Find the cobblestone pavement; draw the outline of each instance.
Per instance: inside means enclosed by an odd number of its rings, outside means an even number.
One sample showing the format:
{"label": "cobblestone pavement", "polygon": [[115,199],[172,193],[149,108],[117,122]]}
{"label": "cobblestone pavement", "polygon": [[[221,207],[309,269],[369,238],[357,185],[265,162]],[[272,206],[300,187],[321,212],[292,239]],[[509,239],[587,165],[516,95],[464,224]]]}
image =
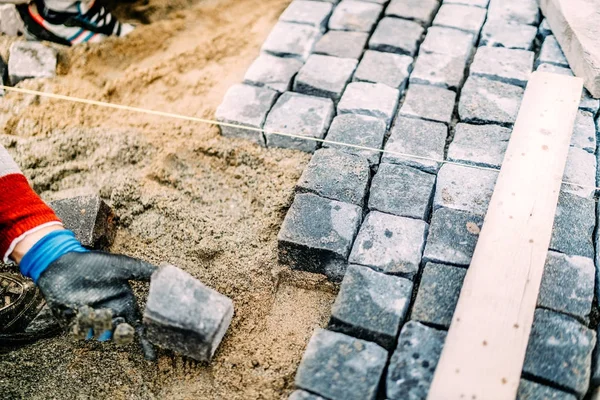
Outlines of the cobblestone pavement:
{"label": "cobblestone pavement", "polygon": [[[535,0],[342,0],[314,1],[294,0],[281,17],[242,84],[231,88],[217,113],[218,120],[283,132],[496,169],[500,168],[530,73],[534,69],[573,75]],[[251,139],[264,146],[291,148],[315,153],[297,186],[297,194],[279,234],[280,261],[296,269],[321,273],[342,284],[327,329],[316,330],[296,375],[297,390],[290,399],[425,399],[498,174],[490,171],[328,144],[224,127],[222,135]],[[519,392],[518,400],[579,399],[600,383],[600,366],[595,360],[598,303],[596,233],[597,214],[593,188],[563,185]],[[599,103],[584,90],[565,172],[565,181],[594,186],[597,182],[597,140]]]}

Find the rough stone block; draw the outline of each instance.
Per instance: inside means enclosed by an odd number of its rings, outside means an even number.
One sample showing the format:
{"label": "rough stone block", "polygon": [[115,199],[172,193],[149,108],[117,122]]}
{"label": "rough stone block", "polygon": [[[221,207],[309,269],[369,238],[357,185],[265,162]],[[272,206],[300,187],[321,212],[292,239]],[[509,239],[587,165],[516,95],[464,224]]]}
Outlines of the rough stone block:
{"label": "rough stone block", "polygon": [[385,16],[392,16],[410,20],[414,20],[428,26],[439,7],[439,0],[392,0],[385,11]]}
{"label": "rough stone block", "polygon": [[386,17],[380,21],[369,41],[369,48],[373,50],[403,54],[414,56],[418,48],[418,44],[424,31],[423,27],[418,23],[397,18]]}
{"label": "rough stone block", "polygon": [[484,23],[486,16],[486,9],[484,8],[458,4],[450,4],[444,3],[439,10],[433,22],[433,26],[439,26],[457,29],[478,35]]}
{"label": "rough stone block", "polygon": [[562,190],[571,193],[576,194],[582,197],[591,197],[595,191],[596,173],[596,157],[584,150],[574,147],[570,147],[564,173],[563,180],[575,185],[569,185],[563,184]]}
{"label": "rough stone block", "polygon": [[291,89],[292,82],[294,77],[303,65],[301,61],[291,58],[285,58],[273,56],[263,52],[253,63],[247,71],[244,79],[244,83],[261,87],[266,87],[281,93]]}
{"label": "rough stone block", "polygon": [[23,41],[17,41],[12,44],[10,48],[10,55],[8,64],[9,76],[11,84],[14,85],[26,79],[41,78],[51,78],[56,75],[57,59],[57,52],[53,48],[46,46],[39,42]]}
{"label": "rough stone block", "polygon": [[575,122],[571,144],[571,146],[577,147],[593,154],[596,152],[596,129],[593,116],[590,112],[579,110]]}
{"label": "rough stone block", "polygon": [[477,76],[510,84],[520,86],[524,88],[527,84],[530,75],[533,69],[534,53],[526,50],[512,49],[508,49],[497,47],[479,47],[475,55],[474,60],[470,67],[470,75]]}
{"label": "rough stone block", "polygon": [[549,310],[539,309],[535,312],[534,321],[526,355],[523,372],[574,392],[581,399],[588,389],[591,373],[591,362],[592,354],[596,341],[596,333],[579,323],[573,318]]}
{"label": "rough stone block", "polygon": [[376,24],[383,9],[382,5],[360,1],[352,0],[343,0],[335,9],[329,21],[329,29],[333,30],[371,32]]}
{"label": "rough stone block", "polygon": [[489,3],[489,0],[443,0],[443,4],[459,4],[472,6],[477,7],[487,8]]}
{"label": "rough stone block", "polygon": [[562,191],[560,194],[555,217],[550,249],[569,255],[577,255],[590,258],[594,257],[593,234],[595,223],[595,203],[594,199],[589,199],[573,194]]}
{"label": "rough stone block", "polygon": [[[334,118],[326,138],[328,140],[347,144],[379,149],[382,148],[386,130],[386,125],[384,121],[377,118],[354,114],[343,114]],[[366,158],[371,166],[378,165],[382,153],[372,150],[367,150],[328,143],[323,143],[323,148],[331,148],[353,154],[359,155]]]}
{"label": "rough stone block", "polygon": [[334,281],[341,281],[345,272],[352,244],[360,226],[362,218],[362,209],[354,205],[322,198],[312,194],[297,194],[294,201],[285,218],[278,236],[279,260],[292,268],[311,272],[324,274]]}
{"label": "rough stone block", "polygon": [[365,47],[369,37],[369,33],[359,32],[333,31],[328,31],[317,43],[314,48],[314,53],[344,58],[348,58],[359,59],[361,56]]}
{"label": "rough stone block", "polygon": [[516,400],[577,400],[577,398],[573,395],[550,387],[522,379],[518,391]]}
{"label": "rough stone block", "polygon": [[523,88],[508,84],[483,78],[470,76],[467,80],[463,88],[459,103],[459,112],[460,120],[464,122],[485,123],[508,125],[514,124],[516,120],[524,92]]}
{"label": "rough stone block", "polygon": [[341,96],[347,84],[350,80],[358,63],[356,59],[344,58],[313,54],[308,59],[306,63],[300,70],[294,81],[294,91],[310,95],[330,98],[337,101]]}
{"label": "rough stone block", "polygon": [[382,163],[374,177],[372,182],[369,200],[369,209],[400,216],[420,219],[425,220],[429,213],[432,195],[435,182],[435,175],[426,173],[408,166]]}
{"label": "rough stone block", "polygon": [[438,87],[426,85],[410,85],[403,104],[399,112],[401,116],[414,117],[426,120],[448,124],[451,122],[456,98],[456,93],[452,91]]}
{"label": "rough stone block", "polygon": [[329,399],[366,400],[375,400],[380,380],[387,361],[387,352],[378,345],[339,333],[317,328],[309,343],[297,371],[295,382],[296,386]]}
{"label": "rough stone block", "polygon": [[411,319],[446,329],[450,326],[466,273],[466,269],[442,264],[427,263],[424,268],[416,298],[411,313]]}
{"label": "rough stone block", "polygon": [[148,299],[144,315],[144,323],[147,329],[148,339],[155,344],[183,354],[199,361],[210,361],[226,332],[232,319],[234,311],[233,302],[227,297],[206,286],[186,272],[172,265],[168,265],[160,268],[152,275]]}
{"label": "rough stone block", "polygon": [[554,35],[549,35],[544,39],[537,62],[539,64],[546,63],[554,65],[565,68],[569,68],[569,64],[560,47]]}
{"label": "rough stone block", "polygon": [[485,46],[501,47],[513,49],[531,50],[537,33],[536,27],[522,24],[513,24],[499,20],[490,20],[485,23],[481,34],[480,45]]}
{"label": "rough stone block", "polygon": [[552,35],[552,31],[546,18],[543,18],[538,30],[538,34],[542,41],[549,35]]}
{"label": "rough stone block", "polygon": [[497,125],[475,125],[460,123],[456,125],[454,139],[448,149],[448,160],[456,162],[462,162],[468,164],[499,169],[502,163],[511,134],[511,130]]}
{"label": "rough stone block", "polygon": [[[398,164],[410,166],[429,173],[436,174],[441,164],[430,159],[439,160],[444,160],[444,152],[448,129],[446,125],[441,123],[410,118],[398,117],[391,131],[391,134],[385,146],[385,150],[389,152],[383,154],[382,162],[394,164]],[[404,154],[427,158],[429,159],[414,158],[398,155],[399,154]]]}
{"label": "rough stone block", "polygon": [[116,233],[116,219],[114,211],[97,195],[83,196],[54,201],[49,204],[59,218],[63,221],[65,228],[74,232],[77,238],[84,246],[95,249],[104,249],[110,247],[114,240]]}
{"label": "rough stone block", "polygon": [[443,54],[421,53],[416,60],[414,69],[410,76],[410,84],[426,84],[440,87],[456,91],[461,87],[464,82],[465,77],[466,59],[461,56],[454,56]]}
{"label": "rough stone block", "polygon": [[332,308],[332,313],[328,328],[334,331],[341,332],[357,338],[373,342],[392,352],[396,344],[396,338],[407,313],[412,294],[412,282],[403,278],[383,274],[363,266],[350,265],[342,282],[339,293]]}
{"label": "rough stone block", "polygon": [[314,152],[318,147],[317,142],[303,139],[279,135],[270,132],[278,132],[322,139],[327,131],[334,115],[334,106],[332,100],[290,92],[286,92],[280,96],[268,116],[264,125],[266,141],[269,147],[276,147],[291,148],[308,152]]}
{"label": "rough stone block", "polygon": [[402,328],[399,338],[397,347],[391,358],[386,379],[386,398],[390,400],[426,399],[441,353],[446,336],[446,332],[436,330],[414,321],[410,321]]}
{"label": "rough stone block", "polygon": [[474,36],[469,33],[449,28],[439,27],[432,27],[428,29],[427,34],[420,48],[420,54],[427,53],[443,54],[462,58],[466,60],[469,59],[474,49]]}
{"label": "rough stone block", "polygon": [[17,36],[25,32],[24,24],[17,9],[15,4],[0,4],[0,33],[10,36]]}
{"label": "rough stone block", "polygon": [[288,398],[288,400],[327,400],[321,397],[302,390],[295,390]]}
{"label": "rough stone block", "polygon": [[365,266],[390,275],[397,275],[412,279],[418,271],[428,229],[428,223],[416,219],[400,217],[374,211],[368,214],[360,230],[352,249],[350,257],[350,263]]}
{"label": "rough stone block", "polygon": [[363,206],[368,187],[370,175],[370,170],[368,162],[364,157],[346,153],[335,149],[322,149],[316,151],[303,173],[296,186],[298,192],[311,192],[322,197],[357,205]]}
{"label": "rough stone block", "polygon": [[[244,84],[239,84],[231,87],[227,92],[222,103],[217,109],[215,113],[216,118],[219,122],[235,124],[262,129],[266,118],[277,97],[277,92],[267,88],[261,87],[257,87]],[[221,126],[220,129],[223,136],[250,140],[259,144],[265,147],[265,139],[262,132],[225,126]]]}
{"label": "rough stone block", "polygon": [[337,107],[338,114],[345,114],[349,113],[369,116],[383,119],[386,123],[386,127],[389,127],[396,110],[400,94],[399,90],[391,88],[386,85],[363,82],[352,82],[347,87]]}
{"label": "rough stone block", "polygon": [[306,25],[279,21],[274,27],[264,43],[262,47],[262,51],[276,56],[285,57],[296,58],[303,61],[307,59],[315,44],[321,38],[321,33],[319,29]]}
{"label": "rough stone block", "polygon": [[281,21],[293,23],[304,24],[320,29],[321,31],[325,31],[327,26],[328,21],[333,9],[333,5],[327,2],[300,0],[294,0],[278,19]]}
{"label": "rough stone block", "polygon": [[483,222],[483,217],[469,213],[445,208],[433,211],[429,233],[429,237],[424,251],[423,258],[424,262],[434,262],[468,266],[470,264]]}
{"label": "rough stone block", "polygon": [[600,108],[600,99],[594,99],[591,95],[588,90],[584,88],[583,91],[581,101],[579,108],[582,110],[587,111],[595,115],[597,114]]}
{"label": "rough stone block", "polygon": [[368,50],[364,55],[354,75],[353,81],[361,81],[386,84],[391,87],[403,90],[406,85],[412,66],[413,58],[405,55],[401,55]]}
{"label": "rough stone block", "polygon": [[488,11],[488,20],[501,20],[510,22],[516,24],[538,25],[540,18],[540,9],[539,11],[537,0],[490,0]]}

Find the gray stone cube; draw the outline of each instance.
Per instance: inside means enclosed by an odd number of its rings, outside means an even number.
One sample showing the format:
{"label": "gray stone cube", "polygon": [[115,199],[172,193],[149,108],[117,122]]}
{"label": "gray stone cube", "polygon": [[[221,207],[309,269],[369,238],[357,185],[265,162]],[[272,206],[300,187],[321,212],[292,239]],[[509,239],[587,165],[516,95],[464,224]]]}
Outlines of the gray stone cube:
{"label": "gray stone cube", "polygon": [[385,84],[393,88],[397,88],[403,90],[406,85],[412,66],[413,58],[409,56],[375,51],[367,50],[364,55],[354,75],[353,81],[361,81]]}
{"label": "gray stone cube", "polygon": [[349,58],[341,58],[329,56],[313,54],[308,59],[306,63],[300,70],[294,81],[294,91],[314,96],[327,97],[337,101],[340,98],[347,84],[350,80],[359,61]]}
{"label": "gray stone cube", "polygon": [[371,32],[376,24],[384,8],[378,4],[354,0],[343,0],[338,5],[334,11],[329,21],[329,29],[333,30]]}
{"label": "gray stone cube", "polygon": [[481,35],[480,46],[486,46],[501,47],[513,49],[532,50],[537,31],[535,27],[530,25],[509,23],[501,20],[490,20],[485,23]]}
{"label": "gray stone cube", "polygon": [[281,21],[301,24],[305,24],[320,29],[322,32],[326,30],[328,20],[333,10],[333,4],[326,2],[300,0],[294,0],[278,19]]}
{"label": "gray stone cube", "polygon": [[438,87],[426,85],[410,85],[402,106],[399,112],[401,116],[413,117],[436,122],[441,122],[447,124],[451,123],[456,97],[456,92]]}
{"label": "gray stone cube", "polygon": [[387,352],[378,345],[339,333],[317,328],[307,347],[297,372],[295,380],[296,386],[329,399],[362,400],[375,400],[380,382],[387,360]]}
{"label": "gray stone cube", "polygon": [[8,60],[8,69],[10,82],[13,86],[26,79],[41,78],[51,78],[56,75],[57,59],[57,54],[56,50],[39,42],[25,41],[17,41],[12,44],[10,48],[10,56]]}
{"label": "gray stone cube", "polygon": [[410,84],[425,84],[437,86],[455,91],[462,87],[465,77],[465,71],[467,60],[461,56],[455,56],[443,54],[421,53],[416,60],[414,68],[410,76]]}
{"label": "gray stone cube", "polygon": [[488,11],[488,20],[501,20],[510,22],[516,24],[538,25],[540,18],[540,12],[537,0],[490,0]]}
{"label": "gray stone cube", "polygon": [[311,194],[297,194],[285,218],[278,236],[279,261],[295,269],[316,273],[320,273],[335,281],[341,281],[345,272],[352,244],[360,226],[362,218],[362,210],[359,206],[327,199]]}
{"label": "gray stone cube", "polygon": [[470,75],[481,77],[523,87],[526,86],[533,68],[534,56],[534,52],[524,50],[485,46],[479,47],[475,55],[474,60],[470,67]]}
{"label": "gray stone cube", "polygon": [[547,36],[552,34],[552,31],[546,18],[543,18],[543,19],[540,25],[539,24],[538,34],[541,39],[542,43]]}
{"label": "gray stone cube", "polygon": [[278,132],[320,139],[324,138],[334,115],[334,106],[332,100],[290,92],[286,92],[280,96],[267,117],[264,126],[267,145],[271,147],[291,148],[308,152],[313,152],[319,147],[317,142],[300,138],[291,137],[275,134]]}
{"label": "gray stone cube", "polygon": [[233,302],[227,297],[206,286],[186,272],[172,265],[167,265],[160,268],[152,275],[148,299],[143,317],[148,339],[155,344],[183,354],[199,361],[210,361],[226,332],[232,319],[234,311]]}
{"label": "gray stone cube", "polygon": [[391,88],[386,85],[363,82],[352,82],[347,87],[337,107],[338,114],[346,114],[350,113],[364,115],[383,119],[386,123],[386,127],[389,127],[396,110],[400,94],[399,90]]}
{"label": "gray stone cube", "polygon": [[315,44],[321,38],[321,31],[317,28],[306,25],[279,21],[274,27],[262,46],[262,51],[276,56],[296,58],[303,61],[307,59]]}
{"label": "gray stone cube", "polygon": [[590,112],[579,110],[575,122],[571,144],[571,146],[577,147],[593,154],[596,152],[596,129],[594,121],[594,116]]}
{"label": "gray stone cube", "polygon": [[429,226],[426,222],[410,218],[399,217],[374,211],[367,215],[354,244],[350,256],[350,263],[361,265],[392,275],[397,275],[412,279],[418,271]]}
{"label": "gray stone cube", "polygon": [[553,231],[550,245],[550,249],[569,255],[577,255],[590,258],[594,257],[593,235],[595,224],[595,213],[596,205],[594,199],[590,199],[562,191],[560,194],[555,217]]}
{"label": "gray stone cube", "polygon": [[497,125],[476,125],[461,123],[456,125],[454,139],[448,149],[448,161],[460,162],[468,164],[499,169],[502,163],[511,134],[511,130]]}
{"label": "gray stone cube", "polygon": [[569,64],[560,47],[554,35],[549,35],[544,39],[539,55],[537,62],[538,65],[544,63],[550,64],[565,68],[569,68]]}
{"label": "gray stone cube", "polygon": [[569,185],[563,184],[563,191],[575,194],[582,197],[591,197],[595,191],[596,175],[596,157],[582,149],[574,147],[570,147],[563,177],[563,182],[569,182]]}
{"label": "gray stone cube", "polygon": [[433,26],[439,26],[457,29],[471,33],[478,36],[486,17],[486,9],[484,8],[458,4],[450,4],[444,3],[439,10],[433,22]]}
{"label": "gray stone cube", "polygon": [[475,38],[472,34],[454,29],[442,27],[431,27],[428,30],[424,40],[420,48],[420,54],[425,53],[443,54],[457,57],[461,57],[466,60],[469,59],[473,52],[474,48],[474,42]]}
{"label": "gray stone cube", "polygon": [[327,400],[321,397],[302,390],[296,390],[288,396],[288,400]]}
{"label": "gray stone cube", "polygon": [[261,87],[266,87],[281,93],[291,89],[292,82],[294,77],[303,65],[302,61],[292,58],[285,58],[273,56],[269,54],[262,53],[253,63],[247,71],[244,79],[244,83]]}
{"label": "gray stone cube", "polygon": [[328,31],[317,43],[314,48],[314,53],[344,58],[352,58],[358,60],[361,56],[368,40],[370,34],[363,32],[332,31]]}
{"label": "gray stone cube", "polygon": [[458,110],[461,121],[466,122],[498,124],[503,125],[512,125],[516,120],[524,92],[523,88],[508,84],[483,78],[471,76],[467,80],[461,93]]}
{"label": "gray stone cube", "polygon": [[516,400],[578,400],[574,395],[561,391],[560,390],[522,379],[520,382]]}
{"label": "gray stone cube", "polygon": [[414,20],[424,25],[428,25],[431,21],[437,10],[438,10],[439,4],[438,0],[392,0],[385,11],[385,16],[392,16],[410,20]]}
{"label": "gray stone cube", "polygon": [[597,114],[600,108],[600,100],[592,97],[588,90],[584,88],[583,91],[581,101],[579,107],[582,110],[587,111],[595,115]]}
{"label": "gray stone cube", "polygon": [[386,17],[380,21],[369,41],[369,48],[373,50],[403,54],[414,56],[418,48],[418,44],[424,31],[423,27],[418,23],[397,18]]}
{"label": "gray stone cube", "polygon": [[487,8],[488,4],[489,4],[489,0],[443,0],[443,4],[459,4],[472,6],[477,7]]}
{"label": "gray stone cube", "polygon": [[413,285],[411,281],[403,278],[383,274],[363,266],[350,265],[342,282],[339,293],[333,306],[331,318],[329,322],[328,329],[342,333],[377,344],[388,350],[393,351],[396,344],[396,338],[407,313],[411,298]]}

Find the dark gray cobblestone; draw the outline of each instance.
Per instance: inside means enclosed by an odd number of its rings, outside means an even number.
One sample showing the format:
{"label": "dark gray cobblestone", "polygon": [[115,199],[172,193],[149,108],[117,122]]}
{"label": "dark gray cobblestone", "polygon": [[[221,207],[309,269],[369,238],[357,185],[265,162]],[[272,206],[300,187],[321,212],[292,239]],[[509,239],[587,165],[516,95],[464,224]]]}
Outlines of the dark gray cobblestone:
{"label": "dark gray cobblestone", "polygon": [[499,169],[502,163],[511,134],[511,130],[497,125],[475,125],[463,123],[458,123],[455,128],[454,139],[450,145],[448,151],[448,160],[458,162],[486,167],[497,168]]}
{"label": "dark gray cobblestone", "polygon": [[313,54],[307,60],[296,76],[294,83],[294,91],[308,95],[330,98],[336,102],[341,96],[347,84],[350,80],[358,64],[357,60],[349,58],[343,58]]}
{"label": "dark gray cobblestone", "polygon": [[521,24],[514,24],[500,20],[488,20],[484,26],[481,35],[480,46],[486,46],[501,47],[514,49],[531,50],[538,30],[533,26]]}
{"label": "dark gray cobblestone", "polygon": [[505,83],[472,76],[467,79],[462,91],[459,103],[459,114],[461,121],[466,122],[485,123],[509,125],[513,124],[516,120],[524,92],[523,88]]}
{"label": "dark gray cobblestone", "polygon": [[433,26],[438,26],[452,28],[468,32],[475,35],[478,35],[482,27],[486,17],[486,8],[474,7],[458,4],[448,4],[444,3],[439,10],[433,22]]}
{"label": "dark gray cobblestone", "polygon": [[368,82],[385,84],[393,88],[397,88],[403,90],[407,83],[409,74],[412,69],[413,58],[408,56],[390,53],[368,50],[365,53],[354,75],[354,80]]}
{"label": "dark gray cobblestone", "polygon": [[403,116],[412,117],[448,124],[451,122],[456,96],[456,92],[438,87],[426,85],[410,85],[403,104],[398,113]]}
{"label": "dark gray cobblestone", "polygon": [[338,5],[334,11],[329,21],[329,29],[334,30],[368,32],[372,32],[384,7],[378,4],[354,0],[343,0]]}
{"label": "dark gray cobblestone", "polygon": [[438,0],[391,0],[385,11],[385,15],[397,17],[416,21],[422,24],[426,25],[430,23],[439,6]]}
{"label": "dark gray cobblestone", "polygon": [[320,2],[301,0],[295,0],[287,8],[280,17],[280,21],[296,23],[309,25],[324,31],[333,9],[333,5],[327,2]]}
{"label": "dark gray cobblestone", "polygon": [[462,86],[465,78],[466,59],[461,56],[455,56],[443,54],[424,53],[419,55],[415,63],[414,69],[410,76],[410,84],[427,84],[457,91]]}
{"label": "dark gray cobblestone", "polygon": [[474,50],[474,42],[475,38],[472,34],[449,28],[439,27],[432,27],[428,29],[427,34],[420,48],[420,53],[427,53],[444,54],[467,59],[470,57]]}
{"label": "dark gray cobblestone", "polygon": [[578,400],[574,395],[546,386],[522,379],[518,391],[516,400]]}
{"label": "dark gray cobblestone", "polygon": [[320,30],[310,26],[299,24],[284,22],[278,22],[273,29],[262,46],[262,51],[278,56],[296,58],[303,61],[308,57],[313,47],[321,36]]}
{"label": "dark gray cobblestone", "polygon": [[339,114],[359,114],[383,119],[389,127],[396,110],[400,94],[399,90],[391,88],[389,86],[382,84],[362,82],[352,82],[347,87],[338,105],[337,109]]}
{"label": "dark gray cobblestone", "polygon": [[255,60],[246,73],[244,79],[244,83],[262,87],[266,87],[281,93],[291,89],[292,82],[294,77],[303,65],[302,61],[295,59],[278,57],[263,53]]}
{"label": "dark gray cobblestone", "polygon": [[380,21],[369,41],[369,48],[373,50],[403,54],[414,56],[417,50],[419,41],[424,30],[418,23],[397,18],[387,17]]}
{"label": "dark gray cobblestone", "polygon": [[562,191],[559,197],[550,246],[550,249],[569,255],[577,255],[590,258],[594,257],[594,247],[592,238],[595,225],[595,214],[596,204],[593,199],[589,199],[566,192]]}
{"label": "dark gray cobblestone", "polygon": [[359,32],[333,31],[329,31],[318,41],[314,48],[314,53],[333,56],[343,58],[350,58],[359,59],[361,56],[365,47],[369,37],[369,33]]}

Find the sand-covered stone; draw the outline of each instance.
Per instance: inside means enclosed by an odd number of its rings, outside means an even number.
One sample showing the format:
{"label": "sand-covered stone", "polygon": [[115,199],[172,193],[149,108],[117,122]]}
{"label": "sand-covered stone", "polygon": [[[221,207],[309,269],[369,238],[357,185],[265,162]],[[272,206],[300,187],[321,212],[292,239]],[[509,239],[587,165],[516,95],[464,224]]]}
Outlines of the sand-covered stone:
{"label": "sand-covered stone", "polygon": [[41,78],[51,78],[56,75],[57,61],[57,54],[56,50],[39,42],[25,41],[17,41],[12,44],[10,48],[10,55],[8,61],[8,67],[10,83],[14,85],[26,79]]}
{"label": "sand-covered stone", "polygon": [[333,31],[329,31],[318,41],[314,48],[314,53],[344,58],[348,58],[359,59],[361,56],[368,40],[370,34],[363,32]]}
{"label": "sand-covered stone", "polygon": [[244,83],[261,87],[266,87],[281,93],[291,89],[292,82],[294,77],[303,65],[302,61],[292,58],[286,58],[273,56],[265,53],[262,53],[253,63],[247,71],[244,79]]}
{"label": "sand-covered stone", "polygon": [[420,48],[420,54],[425,53],[443,54],[462,58],[466,60],[470,57],[474,49],[474,42],[475,38],[472,34],[454,29],[434,26],[428,29],[427,34]]}
{"label": "sand-covered stone", "polygon": [[354,59],[313,54],[307,60],[305,65],[301,68],[296,77],[294,83],[294,91],[300,93],[314,96],[331,98],[334,101],[340,98],[347,84],[350,80],[356,68],[358,61]]}
{"label": "sand-covered stone", "polygon": [[398,113],[402,116],[413,117],[436,122],[441,122],[447,124],[451,122],[456,97],[456,93],[450,90],[438,87],[426,85],[410,85],[403,104]]}
{"label": "sand-covered stone", "polygon": [[409,74],[412,69],[413,58],[409,56],[383,52],[367,50],[364,55],[354,74],[353,81],[361,81],[385,84],[393,88],[397,88],[403,90],[407,83]]}
{"label": "sand-covered stone", "polygon": [[383,84],[362,82],[352,82],[347,87],[337,107],[338,114],[359,114],[383,119],[388,127],[389,127],[396,110],[400,94],[399,90],[395,89]]}
{"label": "sand-covered stone", "polygon": [[486,9],[479,7],[475,7],[459,4],[452,4],[444,3],[440,8],[433,21],[433,25],[457,29],[478,35],[482,27],[486,17]]}
{"label": "sand-covered stone", "polygon": [[262,46],[262,51],[276,56],[296,58],[303,61],[307,59],[315,44],[321,38],[321,31],[317,28],[306,25],[280,21],[274,27]]}
{"label": "sand-covered stone", "polygon": [[330,18],[328,26],[330,30],[354,31],[363,32],[372,32],[383,10],[382,5],[366,2],[354,0],[343,0],[338,4]]}
{"label": "sand-covered stone", "polygon": [[456,91],[463,85],[465,77],[465,71],[467,60],[461,56],[454,56],[445,54],[421,53],[417,58],[412,72],[410,76],[410,84],[426,84],[440,87]]}
{"label": "sand-covered stone", "polygon": [[510,139],[511,130],[497,125],[475,125],[463,123],[458,123],[455,128],[454,138],[448,149],[448,160],[458,162],[485,167],[500,168]]}
{"label": "sand-covered stone", "polygon": [[505,83],[478,77],[471,76],[467,80],[463,88],[460,98],[458,107],[460,120],[463,122],[486,123],[506,125],[514,124],[516,120],[524,92],[523,88]]}
{"label": "sand-covered stone", "polygon": [[534,57],[534,53],[526,50],[510,49],[495,47],[484,46],[478,48],[473,61],[470,67],[470,75],[481,77],[523,87],[526,86],[533,69]]}
{"label": "sand-covered stone", "polygon": [[416,21],[427,26],[431,21],[439,6],[438,0],[391,0],[385,11],[385,15]]}
{"label": "sand-covered stone", "polygon": [[323,31],[326,30],[328,20],[333,10],[333,5],[327,2],[300,0],[294,0],[288,7],[279,18],[280,21],[302,24],[305,24],[319,29]]}
{"label": "sand-covered stone", "polygon": [[523,24],[515,24],[500,20],[488,20],[485,24],[481,33],[480,46],[502,47],[512,49],[532,50],[536,36],[537,30],[534,26]]}
{"label": "sand-covered stone", "polygon": [[418,44],[424,31],[423,27],[416,22],[401,19],[397,18],[385,17],[378,24],[374,32],[369,41],[369,48],[373,50],[403,54],[414,56],[418,48]]}

